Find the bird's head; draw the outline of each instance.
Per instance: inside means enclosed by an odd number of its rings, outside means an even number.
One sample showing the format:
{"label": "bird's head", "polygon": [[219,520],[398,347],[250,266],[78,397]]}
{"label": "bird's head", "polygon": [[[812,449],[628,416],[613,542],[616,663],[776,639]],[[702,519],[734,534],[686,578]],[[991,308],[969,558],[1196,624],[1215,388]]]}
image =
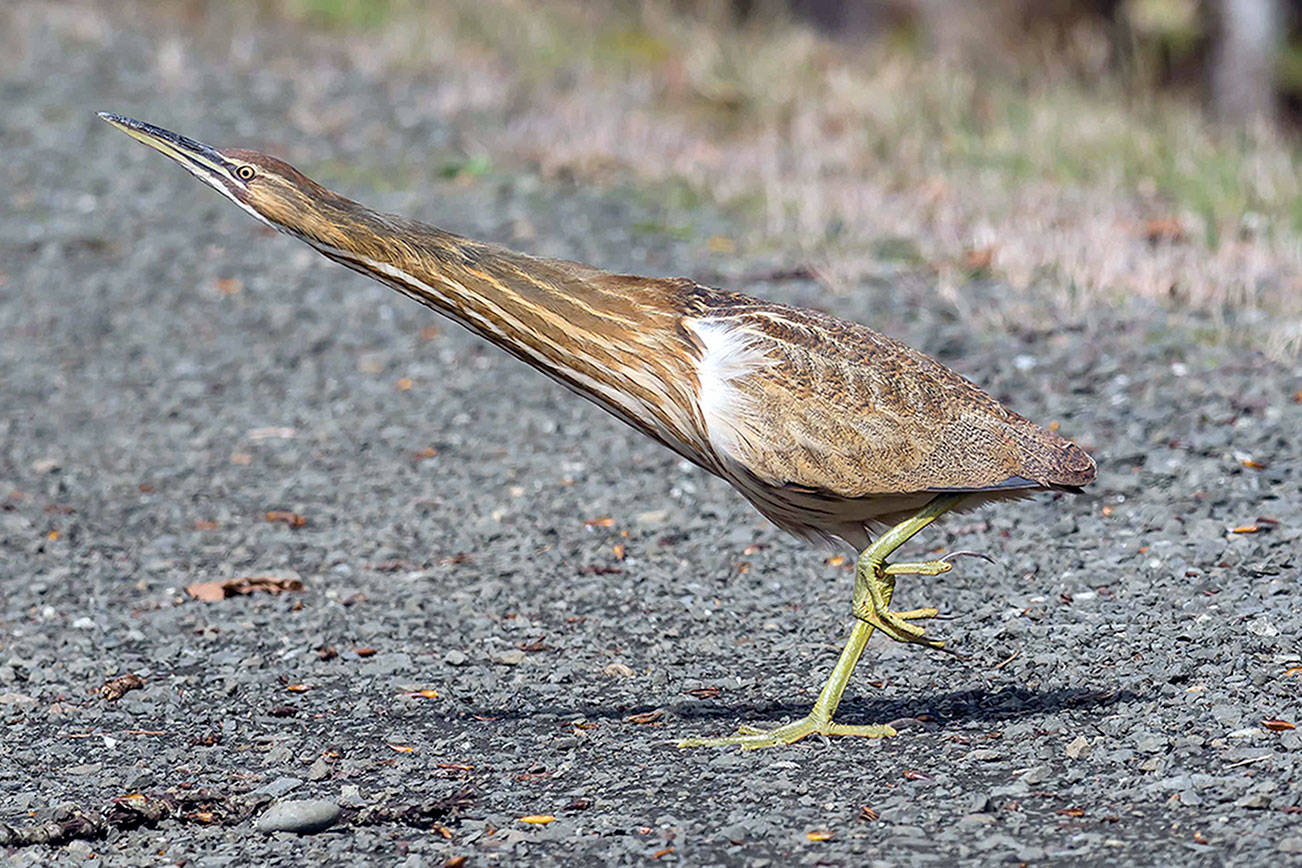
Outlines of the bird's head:
{"label": "bird's head", "polygon": [[274,228],[314,242],[330,245],[335,243],[333,228],[338,225],[340,216],[356,208],[356,204],[326,189],[283,161],[255,151],[236,148],[218,149],[157,126],[116,114],[101,112],[98,116],[111,125],[178,162],[197,178],[214,188],[256,218]]}

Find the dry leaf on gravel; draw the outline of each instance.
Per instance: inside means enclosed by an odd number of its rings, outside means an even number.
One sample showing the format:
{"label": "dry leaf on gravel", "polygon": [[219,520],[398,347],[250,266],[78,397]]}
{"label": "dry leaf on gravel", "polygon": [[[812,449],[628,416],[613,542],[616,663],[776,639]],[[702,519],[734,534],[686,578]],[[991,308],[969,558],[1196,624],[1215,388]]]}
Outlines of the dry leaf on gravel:
{"label": "dry leaf on gravel", "polygon": [[520,818],[520,822],[533,825],[545,825],[551,823],[556,819],[554,815],[546,814],[537,814],[533,815],[527,815]]}
{"label": "dry leaf on gravel", "polygon": [[528,653],[538,653],[543,651],[550,650],[550,646],[545,644],[545,636],[541,636],[534,640],[527,642],[518,643],[517,647],[520,651]]}
{"label": "dry leaf on gravel", "polygon": [[129,691],[143,688],[146,684],[141,677],[133,673],[129,673],[106,682],[99,689],[100,696],[109,702],[118,700]]}
{"label": "dry leaf on gravel", "polygon": [[1294,723],[1280,719],[1264,719],[1261,723],[1263,727],[1271,731],[1280,732],[1284,731],[1295,730],[1296,726]]}
{"label": "dry leaf on gravel", "polygon": [[192,597],[203,602],[217,602],[231,596],[251,594],[257,592],[277,594],[302,590],[304,584],[298,579],[294,578],[267,576],[247,576],[223,580],[193,583],[185,587],[186,593]]}
{"label": "dry leaf on gravel", "polygon": [[283,523],[292,528],[300,528],[306,525],[307,521],[303,515],[291,511],[281,510],[272,510],[265,513],[265,521],[273,523]]}
{"label": "dry leaf on gravel", "polygon": [[629,715],[624,718],[625,722],[637,724],[650,724],[661,720],[664,716],[663,710],[657,709],[651,711]]}
{"label": "dry leaf on gravel", "polygon": [[698,699],[714,699],[719,697],[722,692],[722,688],[717,686],[708,686],[704,687],[691,689],[684,691],[684,692]]}

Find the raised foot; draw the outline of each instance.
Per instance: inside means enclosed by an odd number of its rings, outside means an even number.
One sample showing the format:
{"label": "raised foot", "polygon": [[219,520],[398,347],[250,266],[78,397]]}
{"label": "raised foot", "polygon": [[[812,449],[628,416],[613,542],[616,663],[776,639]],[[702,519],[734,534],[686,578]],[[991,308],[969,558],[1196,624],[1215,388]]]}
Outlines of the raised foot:
{"label": "raised foot", "polygon": [[889,606],[897,575],[939,575],[952,570],[951,558],[970,553],[960,552],[935,561],[886,564],[873,560],[861,560],[856,576],[856,585],[852,611],[855,617],[881,631],[896,641],[919,644],[944,651],[944,641],[927,636],[923,628],[910,622],[938,617],[938,610],[930,607],[901,611],[892,611]]}
{"label": "raised foot", "polygon": [[745,725],[740,726],[736,735],[713,738],[690,738],[678,742],[678,748],[738,746],[744,750],[750,750],[788,745],[814,734],[826,736],[854,736],[870,738],[885,738],[897,735],[897,731],[889,725],[851,725],[839,724],[826,720],[818,720],[809,715],[803,718],[771,730],[765,730]]}
{"label": "raised foot", "polygon": [[943,649],[944,641],[926,635],[923,628],[909,622],[915,620],[931,619],[938,617],[938,610],[932,607],[897,612],[887,609],[876,609],[869,607],[855,607],[855,616],[885,633],[897,641],[920,644],[937,649]]}

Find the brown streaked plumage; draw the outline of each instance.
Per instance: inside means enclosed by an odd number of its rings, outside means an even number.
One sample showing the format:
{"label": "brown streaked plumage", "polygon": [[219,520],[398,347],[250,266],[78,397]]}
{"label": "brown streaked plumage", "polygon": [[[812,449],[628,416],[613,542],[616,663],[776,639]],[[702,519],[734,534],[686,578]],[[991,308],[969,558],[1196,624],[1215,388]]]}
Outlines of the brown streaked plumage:
{"label": "brown streaked plumage", "polygon": [[[157,127],[115,115],[101,114],[109,123],[174,159],[256,218],[313,246],[322,254],[444,314],[592,401],[687,459],[730,482],[769,519],[797,535],[841,538],[862,549],[856,574],[855,629],[811,716],[770,733],[751,732],[707,743],[736,743],[748,748],[789,742],[810,733],[888,735],[881,727],[845,727],[830,721],[846,681],[874,626],[901,640],[940,646],[911,622],[936,611],[892,612],[888,606],[896,574],[947,572],[948,561],[887,565],[885,556],[945,511],[1050,489],[1076,490],[1094,479],[1094,463],[1081,449],[1013,412],[958,374],[896,340],[831,316],[702,286],[692,281],[615,275],[573,262],[542,259],[465,238],[405,218],[374,212],[317,184],[280,160],[243,149],[218,150]],[[885,526],[893,528],[871,543],[871,533]]]}

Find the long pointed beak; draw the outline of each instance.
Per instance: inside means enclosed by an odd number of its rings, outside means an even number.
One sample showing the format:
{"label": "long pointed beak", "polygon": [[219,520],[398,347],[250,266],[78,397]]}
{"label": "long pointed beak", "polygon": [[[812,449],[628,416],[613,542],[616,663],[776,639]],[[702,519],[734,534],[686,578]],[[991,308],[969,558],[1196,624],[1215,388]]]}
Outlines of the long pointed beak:
{"label": "long pointed beak", "polygon": [[166,129],[124,116],[106,112],[99,112],[98,117],[135,139],[175,160],[200,177],[207,175],[234,179],[230,165],[217,150],[207,145]]}

